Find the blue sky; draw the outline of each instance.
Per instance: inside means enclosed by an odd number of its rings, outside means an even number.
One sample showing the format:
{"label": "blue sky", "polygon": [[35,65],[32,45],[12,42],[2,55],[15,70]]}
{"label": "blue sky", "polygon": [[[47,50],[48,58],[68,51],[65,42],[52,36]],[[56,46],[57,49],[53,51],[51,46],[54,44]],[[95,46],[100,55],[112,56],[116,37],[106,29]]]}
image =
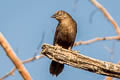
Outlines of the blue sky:
{"label": "blue sky", "polygon": [[[76,41],[84,40],[88,40],[97,37],[111,36],[115,36],[116,34],[115,30],[114,30],[113,26],[96,7],[92,4],[91,4],[89,0],[33,0],[1,0],[0,3],[0,32],[2,32],[16,53],[18,57],[22,60],[35,56],[35,52],[39,44],[42,39],[42,35],[45,34],[44,38],[43,43],[46,43],[53,44],[53,40],[55,29],[57,25],[58,22],[54,19],[50,18],[52,14],[59,10],[64,10],[71,14],[76,21],[78,26],[78,31]],[[44,59],[37,60],[33,62],[26,64],[25,65],[31,75],[33,79],[34,80],[79,80],[94,80],[102,80],[106,77],[105,76],[99,75],[82,70],[71,67],[66,65],[64,70],[57,78],[50,75],[49,72],[49,67],[51,60],[47,58],[42,58]],[[106,61],[111,61],[115,63],[116,63],[120,60],[119,49],[120,42],[118,41],[112,40],[110,41],[102,41],[90,44],[91,45],[83,45],[75,47],[72,48],[75,50],[79,50],[82,54],[95,58]],[[119,25],[120,19],[120,11],[117,9],[120,7],[119,2],[120,4],[120,0],[98,0],[109,12]],[[10,71],[13,66],[12,62],[10,61],[1,47],[0,48],[0,64],[1,64],[0,68],[1,74],[0,72],[0,77],[4,75],[8,72]],[[14,76],[9,76],[11,77],[4,79],[7,80],[22,80],[22,79],[18,72],[16,71]],[[114,59],[111,60],[111,54],[104,48],[106,47],[110,48],[110,50],[114,44]],[[97,11],[92,18],[92,22],[90,22],[91,13],[96,10],[98,10]]]}

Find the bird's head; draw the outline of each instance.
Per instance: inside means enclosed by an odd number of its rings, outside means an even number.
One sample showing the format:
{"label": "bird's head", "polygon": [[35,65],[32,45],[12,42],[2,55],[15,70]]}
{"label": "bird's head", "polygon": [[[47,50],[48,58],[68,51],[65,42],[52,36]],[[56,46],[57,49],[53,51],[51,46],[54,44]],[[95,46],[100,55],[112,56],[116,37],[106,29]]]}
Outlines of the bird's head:
{"label": "bird's head", "polygon": [[71,17],[68,13],[62,10],[57,11],[54,15],[53,15],[50,17],[55,18],[56,18],[56,20],[60,21],[67,18]]}

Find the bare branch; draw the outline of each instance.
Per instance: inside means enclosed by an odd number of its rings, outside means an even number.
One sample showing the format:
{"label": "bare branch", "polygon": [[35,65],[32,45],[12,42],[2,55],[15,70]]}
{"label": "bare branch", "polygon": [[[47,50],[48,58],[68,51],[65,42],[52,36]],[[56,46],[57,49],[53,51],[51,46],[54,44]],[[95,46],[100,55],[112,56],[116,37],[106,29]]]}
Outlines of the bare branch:
{"label": "bare branch", "polygon": [[45,57],[44,55],[38,55],[40,56],[35,56],[26,60],[23,61],[23,64],[31,62],[39,59]]}
{"label": "bare branch", "polygon": [[7,73],[7,74],[0,78],[0,80],[3,80],[11,75],[14,75],[14,73],[16,69],[15,67],[13,68],[12,68],[10,72]]}
{"label": "bare branch", "polygon": [[108,76],[104,79],[107,80],[112,80],[113,78]]}
{"label": "bare branch", "polygon": [[[23,63],[24,64],[35,61],[36,60],[40,59],[46,56],[42,55],[38,55],[40,56],[35,56],[31,58],[24,60]],[[13,75],[16,69],[14,66],[10,71],[11,72],[9,72],[5,75],[0,78],[0,80],[3,80],[11,75]]]}
{"label": "bare branch", "polygon": [[86,45],[90,44],[94,42],[105,40],[120,40],[120,36],[112,36],[110,37],[97,37],[93,39],[86,41],[82,41],[76,42],[75,41],[74,46],[82,45]]}
{"label": "bare branch", "polygon": [[104,15],[113,25],[115,29],[117,34],[120,34],[120,29],[117,23],[116,22],[108,12],[100,3],[95,0],[89,0],[101,11]]}
{"label": "bare branch", "polygon": [[48,44],[44,44],[42,47],[42,49],[43,49],[41,53],[48,57],[49,58],[53,60],[62,64],[66,64],[73,67],[86,70],[92,72],[99,74],[113,77],[120,78],[120,65],[111,63],[112,62],[107,62],[95,59],[85,56],[81,54],[76,51],[71,51],[61,48],[63,47],[53,46]]}
{"label": "bare branch", "polygon": [[92,11],[90,15],[89,22],[92,23],[93,22],[93,18],[96,13],[98,10],[99,9],[96,9]]}
{"label": "bare branch", "polygon": [[1,32],[0,34],[0,44],[3,48],[5,50],[6,54],[10,59],[13,63],[17,69],[18,71],[24,79],[25,80],[32,80],[32,78],[28,72],[27,69],[26,70],[20,59],[16,56],[15,52],[14,52],[9,44],[2,34]]}

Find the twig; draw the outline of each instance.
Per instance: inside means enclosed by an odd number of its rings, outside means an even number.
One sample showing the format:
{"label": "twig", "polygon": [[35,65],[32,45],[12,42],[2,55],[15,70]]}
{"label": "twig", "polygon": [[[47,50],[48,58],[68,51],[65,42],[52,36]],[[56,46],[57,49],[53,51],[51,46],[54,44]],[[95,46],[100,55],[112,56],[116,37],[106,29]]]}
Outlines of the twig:
{"label": "twig", "polygon": [[117,36],[105,37],[97,37],[93,39],[85,41],[81,41],[77,42],[74,43],[74,46],[83,45],[87,45],[97,41],[108,40],[120,40],[120,36],[119,35]]}
{"label": "twig", "polygon": [[93,18],[96,13],[98,10],[99,9],[96,9],[92,11],[90,15],[89,22],[92,23],[93,22]]}
{"label": "twig", "polygon": [[[111,62],[114,58],[112,57],[114,57],[114,53],[115,43],[113,43],[112,48],[109,48],[105,46],[105,48],[111,55]],[[104,80],[113,80],[113,78],[108,76],[104,78],[106,79]]]}
{"label": "twig", "polygon": [[115,29],[117,34],[120,34],[120,29],[117,23],[116,22],[108,12],[100,3],[95,0],[89,0],[101,11],[104,15],[113,25]]}
{"label": "twig", "polygon": [[104,79],[107,80],[112,80],[113,78],[108,76]]}
{"label": "twig", "polygon": [[[37,60],[46,56],[42,55],[38,55],[40,56],[35,56],[31,58],[24,60],[23,63],[24,64]],[[5,75],[0,78],[0,80],[3,80],[11,75],[13,75],[16,69],[14,66],[10,71],[11,72],[9,72]]]}
{"label": "twig", "polygon": [[62,64],[66,64],[73,67],[86,70],[92,72],[99,74],[113,77],[120,78],[120,65],[111,63],[112,62],[107,62],[95,59],[85,56],[81,54],[76,51],[72,51],[61,48],[63,47],[54,46],[47,44],[45,44],[42,46],[42,50],[43,49],[41,53],[48,57],[49,58],[53,60]]}
{"label": "twig", "polygon": [[45,57],[44,55],[39,55],[41,56],[35,56],[26,60],[23,61],[23,64],[31,62],[39,59]]}
{"label": "twig", "polygon": [[41,51],[39,51],[41,48],[41,46],[44,40],[45,36],[45,32],[43,32],[40,43],[38,45],[36,50],[35,51],[34,56],[35,56]]}
{"label": "twig", "polygon": [[10,59],[13,63],[17,69],[18,71],[24,79],[25,80],[32,80],[32,78],[28,72],[27,69],[26,70],[20,59],[16,56],[15,52],[14,52],[9,44],[2,34],[1,32],[0,34],[0,44],[3,48],[5,50],[6,54]]}

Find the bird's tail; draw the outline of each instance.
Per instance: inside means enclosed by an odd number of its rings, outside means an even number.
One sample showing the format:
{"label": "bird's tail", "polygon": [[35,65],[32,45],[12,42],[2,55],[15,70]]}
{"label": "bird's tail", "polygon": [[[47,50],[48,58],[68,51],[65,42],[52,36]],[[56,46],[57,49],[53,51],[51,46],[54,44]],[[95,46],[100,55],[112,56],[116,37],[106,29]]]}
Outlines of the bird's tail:
{"label": "bird's tail", "polygon": [[64,64],[61,64],[57,62],[53,61],[52,60],[50,67],[50,72],[52,75],[56,75],[56,77],[61,73],[64,67]]}

